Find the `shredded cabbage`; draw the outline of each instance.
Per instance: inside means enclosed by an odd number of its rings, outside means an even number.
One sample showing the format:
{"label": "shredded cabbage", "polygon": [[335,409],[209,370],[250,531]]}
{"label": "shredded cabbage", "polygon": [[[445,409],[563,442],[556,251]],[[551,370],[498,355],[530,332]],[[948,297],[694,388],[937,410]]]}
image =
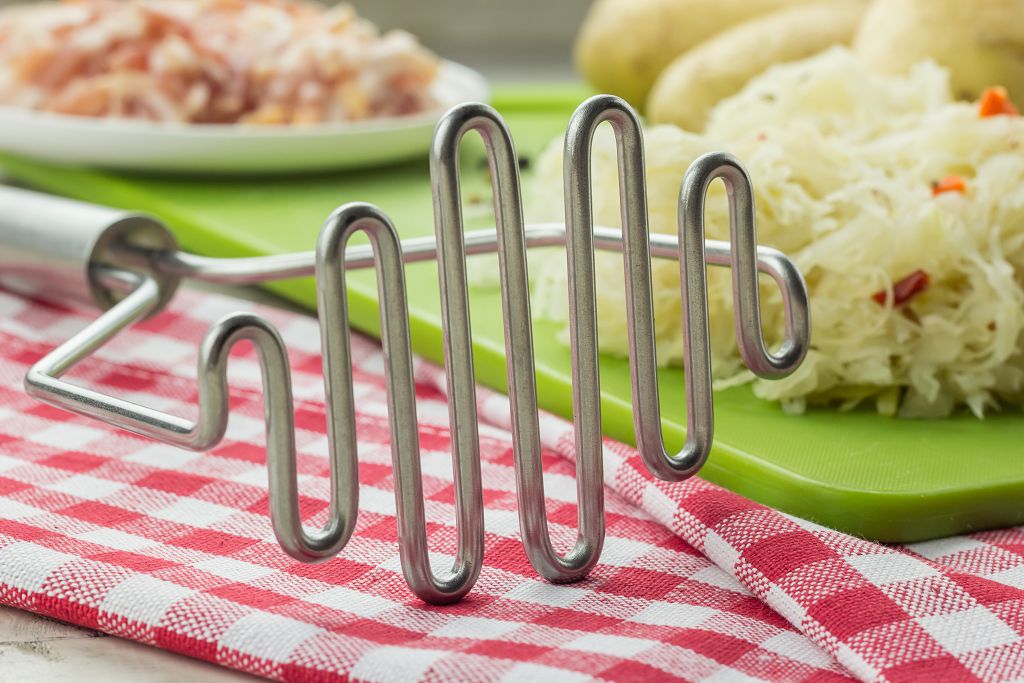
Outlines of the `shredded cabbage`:
{"label": "shredded cabbage", "polygon": [[[880,413],[908,417],[943,417],[964,405],[980,418],[989,410],[1024,403],[1024,117],[979,117],[973,105],[953,102],[946,71],[931,62],[920,63],[905,76],[884,76],[871,72],[846,50],[838,47],[808,60],[774,67],[715,108],[702,135],[659,125],[644,131],[651,229],[675,234],[678,191],[686,167],[701,153],[720,148],[735,153],[748,168],[756,191],[758,242],[781,249],[797,263],[808,281],[812,311],[811,351],[800,369],[781,381],[756,380],[742,365],[734,337],[730,275],[725,269],[708,269],[713,372],[719,387],[752,381],[756,396],[781,401],[787,410],[800,413],[811,403],[848,409],[871,400]],[[618,254],[597,254],[599,339],[604,353],[627,353],[622,262]],[[656,260],[653,273],[658,354],[661,364],[681,364],[682,347],[678,265]],[[544,318],[566,321],[566,282],[564,253],[547,252],[531,265],[533,311]],[[562,220],[562,142],[558,139],[540,158],[527,206],[531,220]],[[619,226],[616,150],[609,130],[594,139],[594,214],[598,224]],[[729,239],[724,187],[716,182],[707,201],[707,237]],[[778,341],[783,331],[782,301],[774,285],[761,283],[765,336]],[[893,285],[919,269],[928,274],[930,285],[905,302],[894,302]],[[932,183],[953,173],[966,179],[966,192],[932,193]]]}

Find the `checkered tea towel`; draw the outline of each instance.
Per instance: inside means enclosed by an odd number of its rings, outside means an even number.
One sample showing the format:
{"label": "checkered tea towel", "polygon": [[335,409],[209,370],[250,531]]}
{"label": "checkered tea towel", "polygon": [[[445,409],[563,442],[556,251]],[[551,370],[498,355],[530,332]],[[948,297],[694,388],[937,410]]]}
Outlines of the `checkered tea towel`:
{"label": "checkered tea towel", "polygon": [[[359,413],[361,513],[353,539],[338,557],[317,566],[295,562],[275,545],[268,516],[259,369],[252,354],[238,353],[231,361],[232,417],[226,440],[208,454],[181,451],[36,403],[21,391],[27,367],[82,326],[94,313],[59,309],[0,293],[0,602],[277,680],[750,680],[1013,680],[1024,676],[1024,531],[1014,529],[897,548],[872,544],[780,514],[697,479],[677,485],[652,480],[630,448],[608,441],[605,453],[608,537],[601,563],[586,581],[553,586],[538,579],[520,548],[506,398],[481,390],[482,469],[487,535],[486,565],[473,592],[458,605],[432,608],[412,596],[400,576],[380,346],[356,338],[354,387]],[[248,304],[213,295],[184,293],[169,311],[120,336],[71,375],[74,381],[189,417],[195,414],[194,364],[197,342],[210,321]],[[315,320],[268,309],[262,311],[279,326],[292,354],[302,506],[309,525],[323,524],[329,492],[322,382]],[[429,541],[438,566],[451,564],[455,542],[447,409],[440,370],[425,363],[418,368],[417,391]],[[564,548],[573,541],[576,512],[570,425],[549,416],[543,420],[548,511],[555,540]]]}

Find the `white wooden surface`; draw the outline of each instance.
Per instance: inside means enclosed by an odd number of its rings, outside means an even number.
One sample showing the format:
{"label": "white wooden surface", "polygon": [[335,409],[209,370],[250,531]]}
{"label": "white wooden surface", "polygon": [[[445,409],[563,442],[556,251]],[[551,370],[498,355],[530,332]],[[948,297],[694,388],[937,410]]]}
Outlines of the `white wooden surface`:
{"label": "white wooden surface", "polygon": [[73,626],[8,607],[0,607],[0,679],[5,683],[179,683],[248,683],[259,679],[211,664]]}

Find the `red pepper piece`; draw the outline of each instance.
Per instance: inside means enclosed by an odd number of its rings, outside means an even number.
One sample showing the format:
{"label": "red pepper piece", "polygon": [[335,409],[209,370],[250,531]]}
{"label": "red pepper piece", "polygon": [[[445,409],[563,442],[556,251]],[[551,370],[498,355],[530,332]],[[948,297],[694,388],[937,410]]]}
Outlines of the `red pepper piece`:
{"label": "red pepper piece", "polygon": [[[929,286],[930,282],[930,276],[926,271],[919,269],[894,283],[892,290],[893,296],[893,306],[897,307],[904,304]],[[873,294],[871,298],[880,305],[885,305],[888,300],[888,290],[883,289]]]}

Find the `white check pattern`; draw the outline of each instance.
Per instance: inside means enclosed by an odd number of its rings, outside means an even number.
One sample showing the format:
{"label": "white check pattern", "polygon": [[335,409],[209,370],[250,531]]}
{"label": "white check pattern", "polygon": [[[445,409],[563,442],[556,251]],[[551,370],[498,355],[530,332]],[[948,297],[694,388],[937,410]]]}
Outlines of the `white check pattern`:
{"label": "white check pattern", "polygon": [[[379,346],[361,337],[354,343],[360,451],[361,516],[351,543],[338,557],[321,565],[304,565],[290,559],[275,545],[268,518],[262,442],[262,393],[257,366],[244,355],[231,360],[232,418],[226,442],[207,454],[180,452],[37,403],[20,390],[26,367],[85,323],[91,312],[67,311],[0,295],[0,601],[270,678],[288,681],[367,680],[746,680],[839,681],[853,675],[866,680],[1011,680],[1024,676],[1024,534],[1018,528],[898,549],[882,547],[779,514],[697,479],[675,486],[652,480],[629,447],[607,443],[608,539],[601,565],[579,585],[554,586],[537,579],[519,544],[505,398],[480,391],[488,559],[474,592],[460,605],[436,609],[419,603],[404,585],[398,564],[388,435]],[[184,293],[172,310],[121,336],[73,375],[76,381],[185,415],[194,410],[194,346],[211,321],[246,304],[217,296]],[[314,320],[277,311],[264,311],[281,329],[293,353],[302,506],[310,524],[323,523],[328,496],[324,411]],[[426,509],[435,561],[449,563],[455,550],[447,409],[438,369],[422,363],[417,373]],[[543,424],[549,516],[556,544],[573,540],[576,514],[571,428],[549,416]]]}

